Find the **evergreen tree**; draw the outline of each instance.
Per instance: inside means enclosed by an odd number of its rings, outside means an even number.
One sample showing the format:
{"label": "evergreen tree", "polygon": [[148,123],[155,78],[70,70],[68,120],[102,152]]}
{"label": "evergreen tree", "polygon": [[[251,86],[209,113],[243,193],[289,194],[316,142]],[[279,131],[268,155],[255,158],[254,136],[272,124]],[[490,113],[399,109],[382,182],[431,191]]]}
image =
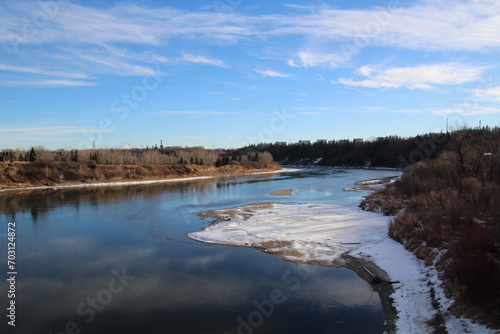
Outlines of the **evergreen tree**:
{"label": "evergreen tree", "polygon": [[31,162],[35,162],[37,160],[37,156],[35,151],[33,147],[32,147],[29,153],[28,157],[28,161]]}
{"label": "evergreen tree", "polygon": [[72,150],[71,153],[71,161],[76,162],[78,162],[79,161],[78,150]]}
{"label": "evergreen tree", "polygon": [[99,157],[99,153],[97,150],[95,153],[91,153],[90,156],[90,160],[96,162],[94,163],[99,163],[100,158]]}

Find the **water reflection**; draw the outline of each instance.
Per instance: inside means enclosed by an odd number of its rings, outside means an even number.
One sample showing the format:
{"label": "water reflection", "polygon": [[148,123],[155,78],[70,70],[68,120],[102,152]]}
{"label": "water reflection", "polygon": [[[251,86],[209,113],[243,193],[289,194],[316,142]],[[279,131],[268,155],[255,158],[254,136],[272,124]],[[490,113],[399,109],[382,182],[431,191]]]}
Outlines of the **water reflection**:
{"label": "water reflection", "polygon": [[[16,299],[19,320],[15,328],[9,328],[8,333],[63,333],[68,323],[85,333],[237,333],[240,319],[256,333],[361,333],[379,333],[382,324],[380,302],[367,285],[348,269],[331,269],[285,262],[278,258],[252,249],[205,245],[188,239],[185,234],[202,228],[207,222],[202,221],[192,212],[268,200],[268,191],[284,187],[299,189],[298,200],[328,200],[334,202],[350,201],[354,194],[341,191],[346,184],[363,179],[358,175],[321,170],[308,177],[305,171],[290,175],[269,175],[256,178],[226,179],[140,186],[108,187],[5,193],[0,196],[1,221],[17,221],[18,239],[18,289]],[[265,305],[278,290],[283,303],[273,304],[273,313],[267,317],[256,305]],[[132,279],[120,291],[115,274],[123,271]],[[262,323],[250,317],[262,312]],[[1,281],[0,291],[6,291],[7,282]],[[96,316],[89,322],[93,309]]]}

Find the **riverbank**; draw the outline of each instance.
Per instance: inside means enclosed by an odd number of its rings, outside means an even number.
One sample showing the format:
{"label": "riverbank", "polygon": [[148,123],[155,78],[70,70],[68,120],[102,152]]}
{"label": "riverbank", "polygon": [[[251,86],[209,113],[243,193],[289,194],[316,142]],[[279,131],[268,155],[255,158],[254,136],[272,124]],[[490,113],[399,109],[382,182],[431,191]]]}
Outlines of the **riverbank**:
{"label": "riverbank", "polygon": [[0,164],[0,192],[20,190],[34,190],[87,187],[135,185],[205,179],[226,176],[237,177],[242,175],[279,172],[283,169],[278,165],[274,165],[264,168],[249,168],[239,165],[228,165],[219,167],[195,165],[150,165],[146,166],[132,165],[102,165],[88,166],[67,164],[58,166],[29,165],[25,163],[7,164]]}
{"label": "riverbank", "polygon": [[384,312],[384,332],[409,334],[414,333],[495,333],[485,327],[473,323],[467,319],[457,318],[447,311],[447,307],[450,303],[443,291],[437,273],[387,235],[389,217],[371,212],[363,211],[357,207],[327,204],[281,204],[266,202],[198,213],[202,217],[210,217],[216,220],[204,230],[187,235],[192,239],[206,243],[250,247],[276,255],[288,261],[334,267],[344,266],[352,269],[371,284],[380,296]]}

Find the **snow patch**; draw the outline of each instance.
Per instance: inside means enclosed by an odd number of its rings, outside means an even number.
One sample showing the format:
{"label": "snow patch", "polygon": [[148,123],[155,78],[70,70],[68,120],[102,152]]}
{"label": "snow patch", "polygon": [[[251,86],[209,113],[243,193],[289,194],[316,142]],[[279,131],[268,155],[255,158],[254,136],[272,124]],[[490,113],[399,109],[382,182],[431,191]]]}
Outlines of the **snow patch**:
{"label": "snow patch", "polygon": [[[410,334],[432,333],[434,330],[429,323],[439,312],[443,316],[446,328],[450,334],[463,333],[494,334],[495,331],[473,323],[469,319],[456,318],[447,311],[452,302],[445,296],[436,270],[432,267],[427,267],[410,252],[387,235],[389,217],[351,207],[329,204],[281,204],[273,203],[269,205],[251,205],[222,210],[226,215],[229,209],[230,215],[199,232],[188,234],[190,238],[207,243],[260,248],[292,261],[313,263],[318,262],[332,264],[339,263],[341,254],[348,252],[354,256],[364,258],[375,263],[388,274],[392,281],[399,281],[394,287],[395,291],[392,296],[398,315],[396,323],[397,333]],[[438,311],[432,306],[431,287],[435,290],[435,299],[439,305]]]}

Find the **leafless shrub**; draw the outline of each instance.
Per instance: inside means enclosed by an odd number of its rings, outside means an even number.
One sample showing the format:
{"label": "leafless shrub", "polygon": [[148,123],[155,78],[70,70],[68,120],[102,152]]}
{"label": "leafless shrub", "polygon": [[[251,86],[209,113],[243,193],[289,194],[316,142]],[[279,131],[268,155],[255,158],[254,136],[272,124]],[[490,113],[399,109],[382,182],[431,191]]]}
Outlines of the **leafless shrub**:
{"label": "leafless shrub", "polygon": [[[389,227],[389,235],[394,239],[404,244],[406,248],[412,251],[427,264],[438,263],[444,279],[463,288],[459,290],[458,308],[465,309],[472,306],[474,310],[468,314],[479,314],[492,325],[500,329],[500,219],[500,172],[499,168],[500,150],[500,129],[484,129],[476,130],[464,129],[454,132],[448,149],[437,158],[426,162],[420,162],[407,169],[401,179],[400,191],[408,200],[405,210],[393,219]],[[434,258],[439,250],[446,250],[446,255],[440,260]],[[379,196],[378,198],[391,203],[392,199]],[[387,205],[383,203],[376,204],[380,207]],[[398,193],[387,192],[393,195]]]}

